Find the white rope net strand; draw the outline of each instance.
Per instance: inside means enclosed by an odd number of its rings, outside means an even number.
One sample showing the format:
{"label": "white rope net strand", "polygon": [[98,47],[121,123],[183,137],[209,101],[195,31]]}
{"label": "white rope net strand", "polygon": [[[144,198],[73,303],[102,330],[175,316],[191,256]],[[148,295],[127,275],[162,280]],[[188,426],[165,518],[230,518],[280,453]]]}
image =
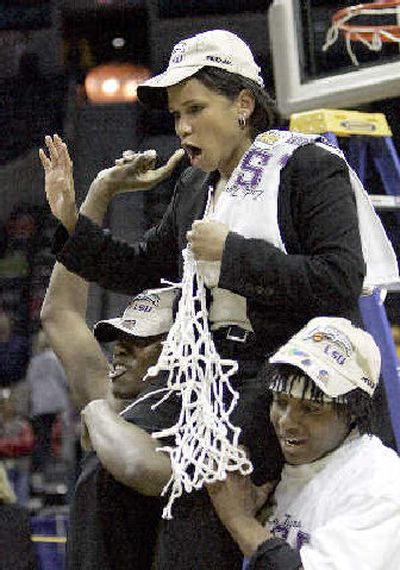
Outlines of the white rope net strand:
{"label": "white rope net strand", "polygon": [[208,326],[205,288],[202,276],[198,273],[196,262],[190,249],[185,249],[183,253],[184,263],[182,293],[176,318],[164,344],[158,363],[149,369],[148,376],[156,376],[162,371],[168,371],[167,387],[169,392],[151,407],[156,408],[175,393],[181,396],[182,405],[178,421],[171,427],[151,435],[155,438],[161,439],[173,436],[175,440],[175,446],[165,446],[158,449],[169,454],[172,468],[171,478],[163,490],[162,495],[170,491],[169,500],[163,512],[163,518],[170,519],[173,502],[185,492],[190,493],[193,489],[198,490],[205,484],[225,479],[228,471],[238,471],[244,475],[251,473],[252,466],[243,449],[237,447],[241,429],[233,425],[229,418],[238,401],[239,395],[231,386],[230,379],[237,371],[238,365],[235,360],[222,359],[217,352]]}
{"label": "white rope net strand", "polygon": [[[394,35],[387,30],[378,28],[374,29],[370,26],[365,26],[354,24],[350,30],[343,30],[346,45],[346,49],[351,60],[354,65],[358,66],[359,62],[352,48],[352,42],[357,41],[361,42],[369,49],[376,52],[381,50],[383,42],[382,36],[394,43],[400,43],[400,38]],[[365,8],[355,10],[356,6],[353,10],[349,9],[348,13],[341,18],[334,22],[327,32],[324,45],[322,47],[322,51],[327,51],[338,39],[340,32],[342,26],[356,16],[363,15],[378,16],[386,14],[400,14],[400,6],[389,8],[381,8],[377,9]],[[363,32],[372,34],[371,41],[363,36]]]}

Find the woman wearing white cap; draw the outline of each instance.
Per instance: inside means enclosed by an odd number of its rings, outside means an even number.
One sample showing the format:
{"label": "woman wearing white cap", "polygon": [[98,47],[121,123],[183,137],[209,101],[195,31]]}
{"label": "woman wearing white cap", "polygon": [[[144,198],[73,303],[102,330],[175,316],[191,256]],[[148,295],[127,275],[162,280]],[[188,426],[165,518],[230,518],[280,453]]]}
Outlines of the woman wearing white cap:
{"label": "woman wearing white cap", "polygon": [[[92,185],[78,217],[75,209],[73,193],[60,202],[60,182],[48,186],[48,198],[56,214],[71,234],[57,256],[69,269],[105,287],[131,294],[149,286],[158,286],[162,277],[179,281],[182,264],[180,252],[189,242],[197,259],[220,263],[216,288],[212,282],[214,300],[210,313],[213,331],[235,324],[245,331],[254,331],[269,354],[313,316],[320,314],[344,315],[356,318],[358,300],[365,272],[354,197],[350,185],[347,164],[318,141],[287,132],[271,131],[254,146],[255,137],[272,126],[275,107],[263,87],[260,71],[247,45],[233,33],[215,29],[180,42],[174,48],[167,70],[138,87],[138,98],[147,106],[168,108],[174,116],[176,131],[191,163],[178,182],[173,198],[160,225],[149,232],[136,244],[123,244],[98,227],[112,197],[122,191],[148,190],[170,173],[181,157],[182,151],[177,151],[165,167],[154,169],[154,150],[140,155],[128,151],[116,166],[101,172]],[[46,141],[54,159],[61,151],[61,139],[48,137]],[[57,165],[44,162],[47,178]],[[247,336],[237,331],[242,340]]]}
{"label": "woman wearing white cap", "polygon": [[[76,211],[67,149],[58,136],[45,138],[51,156],[40,153],[46,176],[46,192],[52,210],[69,232],[58,236],[58,259],[70,270],[107,288],[132,294],[146,287],[158,286],[161,278],[179,282],[182,272],[181,252],[189,243],[196,259],[201,261],[211,295],[208,320],[220,355],[239,361],[239,372],[231,382],[241,395],[236,421],[240,425],[240,406],[254,405],[254,419],[261,401],[254,392],[252,383],[265,353],[271,353],[314,316],[331,314],[358,320],[358,301],[364,276],[364,265],[355,202],[346,162],[318,138],[280,131],[262,132],[272,127],[275,106],[264,89],[260,71],[247,45],[233,33],[214,29],[180,42],[174,48],[167,70],[138,87],[138,100],[151,107],[167,107],[174,116],[176,132],[191,164],[179,179],[171,202],[160,224],[148,231],[139,242],[130,245],[117,240],[99,227],[110,201],[118,192],[150,189],[170,174],[183,153],[177,150],[165,167],[154,169],[155,151],[139,154],[127,151],[114,167],[101,172],[92,184],[78,216]],[[192,523],[198,534],[190,549],[174,548],[174,566],[184,568],[240,568],[240,554],[232,545],[227,535],[220,536],[215,517],[204,525]],[[252,426],[244,426],[244,442],[249,445],[256,472],[271,478],[276,476],[279,463],[276,443],[269,433],[270,446],[251,441]],[[197,509],[190,507],[183,515],[195,520]],[[256,454],[263,449],[263,460],[269,467],[258,469],[261,459]],[[204,548],[205,541],[212,535],[212,547]],[[176,511],[174,524],[179,524],[179,515]]]}

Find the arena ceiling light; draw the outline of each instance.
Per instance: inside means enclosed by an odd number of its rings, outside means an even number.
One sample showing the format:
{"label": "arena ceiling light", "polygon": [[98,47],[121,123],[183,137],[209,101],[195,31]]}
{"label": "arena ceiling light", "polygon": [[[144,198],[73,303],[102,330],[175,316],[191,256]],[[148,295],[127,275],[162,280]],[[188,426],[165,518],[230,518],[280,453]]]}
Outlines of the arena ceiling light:
{"label": "arena ceiling light", "polygon": [[112,62],[98,66],[90,70],[85,79],[85,88],[87,96],[90,102],[96,104],[105,104],[127,102],[135,102],[137,99],[137,86],[151,76],[150,71],[144,66],[127,63]]}

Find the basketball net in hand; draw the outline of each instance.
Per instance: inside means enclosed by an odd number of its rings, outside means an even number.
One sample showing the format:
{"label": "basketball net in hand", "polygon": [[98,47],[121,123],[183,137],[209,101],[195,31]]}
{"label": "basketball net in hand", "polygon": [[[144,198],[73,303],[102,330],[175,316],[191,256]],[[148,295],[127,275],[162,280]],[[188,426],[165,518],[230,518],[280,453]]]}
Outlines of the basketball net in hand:
{"label": "basketball net in hand", "polygon": [[175,438],[175,445],[161,447],[159,451],[169,453],[172,469],[171,478],[163,490],[162,495],[170,493],[168,502],[163,512],[163,518],[172,518],[171,510],[174,500],[182,495],[183,491],[189,493],[193,490],[198,490],[206,483],[224,480],[228,471],[238,471],[244,475],[251,473],[252,466],[245,453],[238,445],[240,429],[231,423],[230,416],[237,403],[239,396],[230,383],[230,378],[236,373],[238,366],[237,361],[221,358],[216,350],[209,327],[204,282],[190,248],[183,250],[184,265],[182,284],[182,293],[176,318],[165,341],[157,364],[149,369],[148,376],[155,376],[164,370],[168,373],[167,392],[161,400],[152,406],[153,410],[174,394],[180,395],[182,403],[178,421],[174,426],[152,434],[154,438],[161,440],[171,436]]}

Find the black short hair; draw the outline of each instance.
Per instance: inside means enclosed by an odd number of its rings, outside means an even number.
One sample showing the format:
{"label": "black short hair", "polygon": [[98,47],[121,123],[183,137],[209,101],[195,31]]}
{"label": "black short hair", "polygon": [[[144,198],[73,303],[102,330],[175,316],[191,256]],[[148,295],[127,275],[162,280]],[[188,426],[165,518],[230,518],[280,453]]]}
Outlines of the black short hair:
{"label": "black short hair", "polygon": [[[357,427],[361,434],[372,434],[372,398],[365,392],[358,387],[350,392],[333,400],[333,406],[338,415],[344,417],[350,428]],[[265,377],[267,389],[269,388],[279,380],[284,391],[290,395],[291,386],[294,382],[296,378],[302,377],[305,383],[304,394],[307,392],[311,394],[311,398],[318,402],[324,402],[324,394],[311,378],[305,374],[302,370],[295,366],[288,364],[267,364],[265,367]]]}
{"label": "black short hair", "polygon": [[251,131],[252,140],[259,134],[271,128],[277,124],[278,120],[278,113],[275,102],[270,96],[267,91],[254,81],[237,74],[232,73],[216,67],[205,66],[188,79],[196,79],[201,82],[204,86],[213,91],[225,96],[232,101],[236,99],[242,90],[247,89],[254,96],[255,106],[254,110],[249,120]]}

